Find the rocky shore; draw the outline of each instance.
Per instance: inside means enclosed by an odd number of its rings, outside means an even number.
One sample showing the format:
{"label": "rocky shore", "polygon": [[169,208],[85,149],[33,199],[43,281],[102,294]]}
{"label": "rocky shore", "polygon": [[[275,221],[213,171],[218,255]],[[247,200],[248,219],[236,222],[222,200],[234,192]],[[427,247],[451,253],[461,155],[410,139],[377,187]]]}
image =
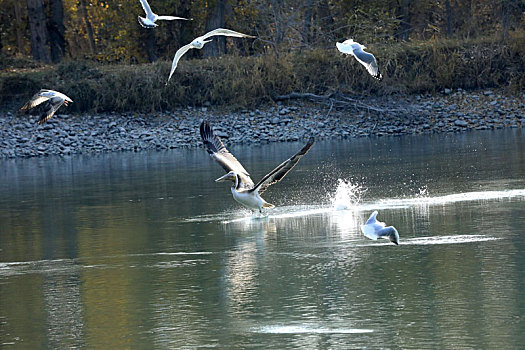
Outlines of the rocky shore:
{"label": "rocky shore", "polygon": [[[499,91],[487,90],[472,92],[445,89],[440,95],[391,96],[386,98],[361,100],[358,107],[347,101],[343,107],[336,101],[327,101],[317,104],[295,101],[257,109],[229,112],[214,110],[209,107],[187,108],[164,113],[146,114],[131,113],[123,114],[71,115],[58,114],[41,126],[36,124],[37,116],[18,115],[14,112],[0,113],[0,158],[33,157],[52,155],[91,154],[100,152],[158,150],[186,147],[196,147],[201,145],[198,129],[201,120],[209,119],[216,132],[228,145],[241,144],[296,141],[303,139],[312,134],[318,139],[334,139],[376,136],[452,132],[506,128],[525,128],[525,95],[506,95]],[[62,107],[58,112],[67,113],[67,108]]]}

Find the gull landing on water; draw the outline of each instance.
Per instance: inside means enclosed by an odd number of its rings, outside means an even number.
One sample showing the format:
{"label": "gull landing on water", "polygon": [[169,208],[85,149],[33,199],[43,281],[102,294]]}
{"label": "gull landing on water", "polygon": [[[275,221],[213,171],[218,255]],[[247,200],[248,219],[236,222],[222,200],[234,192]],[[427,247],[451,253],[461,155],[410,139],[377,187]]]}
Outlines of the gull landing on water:
{"label": "gull landing on water", "polygon": [[19,109],[19,112],[25,112],[45,102],[44,109],[43,113],[38,121],[39,126],[44,123],[51,118],[60,107],[64,104],[67,106],[68,104],[73,102],[69,97],[62,93],[53,90],[41,89],[38,93],[33,96],[24,106]]}
{"label": "gull landing on water", "polygon": [[399,244],[399,235],[397,230],[392,226],[385,227],[385,223],[377,221],[376,218],[378,212],[374,211],[370,216],[365,225],[361,225],[361,229],[365,236],[366,237],[373,240],[377,240],[379,238],[389,239],[393,243],[397,245]]}
{"label": "gull landing on water", "polygon": [[337,42],[336,46],[339,51],[346,54],[351,54],[356,58],[359,63],[361,63],[374,78],[380,81],[384,78],[383,77],[379,70],[375,57],[371,54],[367,52],[363,51],[366,47],[365,46],[353,41],[353,39],[349,39],[341,43]]}
{"label": "gull landing on water", "polygon": [[166,85],[167,85],[175,70],[181,57],[188,51],[191,49],[202,49],[205,44],[211,41],[206,39],[213,36],[218,36],[218,35],[234,37],[241,37],[253,38],[255,37],[241,33],[227,29],[219,28],[209,32],[202,36],[198,37],[188,44],[180,48],[176,53],[173,60],[169,76]]}
{"label": "gull landing on water", "polygon": [[159,16],[152,11],[150,6],[147,0],[140,0],[142,6],[146,14],[146,18],[138,16],[139,23],[145,28],[149,28],[148,29],[156,27],[157,25],[155,22],[158,20],[189,20],[186,18],[171,16]]}
{"label": "gull landing on water", "polygon": [[214,181],[233,181],[231,191],[235,200],[246,207],[252,210],[258,210],[262,214],[262,208],[274,208],[274,205],[268,203],[260,196],[269,186],[282,180],[285,176],[309,150],[312,146],[315,140],[311,136],[306,145],[298,152],[282,163],[269,173],[262,178],[257,184],[254,184],[249,174],[242,165],[225,147],[219,137],[214,134],[212,129],[207,121],[203,121],[200,126],[200,134],[207,151],[228,173]]}

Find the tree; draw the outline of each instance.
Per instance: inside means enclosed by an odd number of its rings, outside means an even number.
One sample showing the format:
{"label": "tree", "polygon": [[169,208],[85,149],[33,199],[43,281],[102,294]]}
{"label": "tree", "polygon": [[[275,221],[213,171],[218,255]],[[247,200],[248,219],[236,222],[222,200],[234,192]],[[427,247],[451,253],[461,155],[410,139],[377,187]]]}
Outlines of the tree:
{"label": "tree", "polygon": [[27,0],[28,20],[31,36],[31,51],[34,59],[41,62],[50,63],[51,61],[51,57],[48,45],[48,32],[46,24],[46,20],[44,4],[42,0]]}
{"label": "tree", "polygon": [[409,39],[411,28],[410,7],[412,0],[401,0],[398,9],[398,17],[400,21],[400,25],[396,35],[397,39],[408,41]]}
{"label": "tree", "polygon": [[94,32],[92,27],[91,22],[89,19],[87,10],[85,0],[79,0],[78,6],[85,24],[90,46],[91,54],[95,54],[96,50],[94,35]]}
{"label": "tree", "polygon": [[15,24],[16,45],[19,53],[25,53],[24,46],[25,48],[24,41],[24,37],[21,27],[22,29],[22,10],[18,1],[14,1]]}
{"label": "tree", "polygon": [[65,52],[65,28],[63,18],[63,5],[62,0],[49,0],[50,8],[50,14],[48,18],[48,24],[47,26],[49,34],[49,42],[51,58],[53,62],[60,62],[64,56]]}
{"label": "tree", "polygon": [[446,14],[447,32],[447,36],[448,38],[452,38],[453,33],[452,26],[452,12],[450,0],[445,0]]}
{"label": "tree", "polygon": [[147,29],[149,30],[143,30],[141,36],[142,37],[143,37],[144,48],[146,52],[149,62],[154,62],[158,60],[158,48],[156,42],[155,33],[153,30]]}
{"label": "tree", "polygon": [[[214,29],[224,27],[225,23],[225,0],[216,0],[215,5],[213,7],[206,20],[205,28],[205,32],[208,32]],[[203,49],[203,57],[215,57],[220,54],[225,53],[226,49],[226,40],[224,36],[216,36],[213,41],[205,45]]]}

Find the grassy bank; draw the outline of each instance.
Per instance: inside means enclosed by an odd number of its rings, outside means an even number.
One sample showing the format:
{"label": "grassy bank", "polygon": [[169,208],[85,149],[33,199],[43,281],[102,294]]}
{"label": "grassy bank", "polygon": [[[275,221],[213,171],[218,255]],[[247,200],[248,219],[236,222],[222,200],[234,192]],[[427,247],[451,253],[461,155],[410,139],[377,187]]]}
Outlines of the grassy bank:
{"label": "grassy bank", "polygon": [[272,96],[296,92],[306,92],[324,94],[336,91],[352,95],[376,95],[398,93],[419,93],[440,91],[445,88],[458,88],[471,89],[499,87],[518,92],[525,90],[525,38],[516,38],[503,45],[492,41],[464,43],[450,42],[402,43],[387,46],[369,45],[369,51],[374,52],[385,77],[382,82],[375,81],[352,57],[344,56],[334,49],[296,52],[278,57],[270,56],[248,57],[222,57],[218,59],[181,61],[169,85],[165,85],[171,63],[166,61],[143,65],[98,65],[88,62],[66,62],[56,66],[33,67],[26,69],[5,69],[0,72],[0,102],[3,107],[22,105],[27,98],[43,87],[59,90],[67,94],[75,101],[67,110],[79,112],[135,111],[150,112],[186,106],[216,105],[237,108],[252,107],[272,101]]}

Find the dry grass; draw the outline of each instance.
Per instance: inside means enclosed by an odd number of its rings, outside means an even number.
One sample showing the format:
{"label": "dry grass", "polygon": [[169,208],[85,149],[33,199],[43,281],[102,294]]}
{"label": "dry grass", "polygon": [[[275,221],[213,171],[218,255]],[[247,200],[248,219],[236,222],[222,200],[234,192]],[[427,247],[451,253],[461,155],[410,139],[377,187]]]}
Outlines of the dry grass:
{"label": "dry grass", "polygon": [[0,72],[0,104],[5,105],[20,105],[37,90],[43,87],[59,90],[67,94],[75,101],[69,110],[87,112],[114,111],[137,111],[148,112],[171,109],[182,106],[214,105],[235,108],[253,107],[271,101],[271,96],[297,92],[324,94],[336,91],[353,95],[376,95],[398,93],[419,93],[440,91],[444,88],[457,88],[472,89],[496,87],[523,92],[525,83],[525,38],[515,38],[506,45],[495,45],[493,41],[462,42],[442,41],[370,45],[369,51],[374,52],[385,77],[382,82],[377,82],[351,57],[342,55],[336,49],[295,52],[280,56],[277,60],[274,56],[240,57],[226,56],[218,59],[196,60],[182,60],[168,85],[165,85],[171,62],[139,65],[98,65],[87,62],[67,62],[54,67],[45,66],[38,69]]}

